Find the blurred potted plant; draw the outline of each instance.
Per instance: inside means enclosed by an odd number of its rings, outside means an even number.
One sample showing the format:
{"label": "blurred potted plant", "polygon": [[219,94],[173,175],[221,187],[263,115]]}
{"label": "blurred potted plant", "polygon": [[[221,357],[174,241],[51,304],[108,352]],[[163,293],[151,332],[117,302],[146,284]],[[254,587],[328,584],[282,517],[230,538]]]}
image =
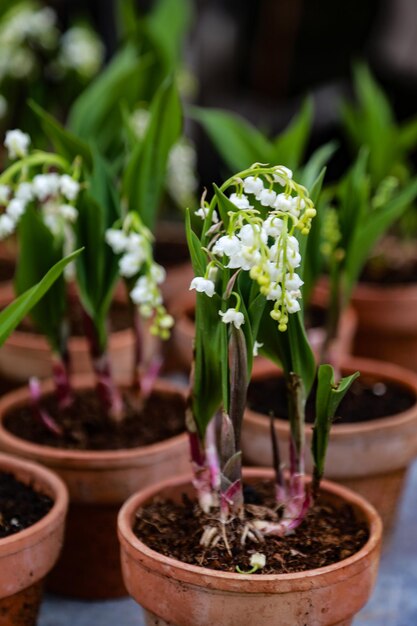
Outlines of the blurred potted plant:
{"label": "blurred potted plant", "polygon": [[[42,594],[42,581],[57,560],[63,541],[64,525],[68,502],[68,496],[66,488],[62,481],[50,471],[38,465],[0,453],[0,481],[1,503],[0,530],[0,611],[3,626],[14,626],[22,621],[29,626],[35,625]],[[38,302],[57,279],[67,264],[73,260],[79,251],[54,265],[39,283],[23,294],[0,313],[0,345],[30,310]]]}
{"label": "blurred potted plant", "polygon": [[[85,327],[85,334],[94,376],[70,377],[65,338],[65,286],[42,309],[35,312],[59,358],[54,371],[54,380],[41,385],[32,380],[30,391],[24,389],[4,398],[0,411],[3,416],[0,440],[2,448],[54,468],[64,479],[70,491],[71,503],[63,555],[51,579],[51,588],[70,595],[85,597],[107,597],[125,594],[118,565],[118,550],[115,532],[116,514],[120,505],[139,483],[149,484],[172,472],[173,467],[180,473],[187,461],[184,427],[184,394],[173,385],[157,379],[160,361],[156,350],[152,361],[144,362],[143,351],[149,331],[166,340],[172,322],[163,305],[160,290],[164,277],[164,269],[154,262],[152,254],[152,235],[137,212],[138,205],[132,201],[144,181],[138,168],[136,180],[132,176],[126,207],[136,209],[121,216],[121,201],[108,164],[97,152],[42,113],[45,125],[51,130],[51,139],[61,146],[60,152],[70,156],[78,172],[78,193],[70,211],[66,207],[64,213],[75,217],[65,222],[76,241],[85,247],[85,258],[75,266],[75,279]],[[125,278],[133,305],[135,348],[132,369],[121,390],[113,376],[106,320],[114,289],[119,273]],[[52,230],[46,205],[32,206],[28,202],[17,224],[23,242],[17,277],[30,281],[39,269],[37,241],[40,236],[45,253],[62,254],[62,232]],[[21,158],[12,168],[30,174],[29,164],[40,162],[61,171],[72,162],[57,154],[35,153]],[[162,85],[162,98],[169,92],[174,114],[180,111],[175,85],[171,82]],[[148,153],[139,166],[148,168],[151,159],[157,172],[161,162]],[[62,204],[54,203],[53,217],[61,224]],[[46,172],[42,181],[49,181],[58,172]],[[35,179],[26,182],[33,187]]]}
{"label": "blurred potted plant", "polygon": [[[191,286],[197,290],[195,358],[187,416],[193,472],[193,477],[180,477],[135,494],[123,507],[118,519],[124,577],[130,593],[145,608],[147,623],[205,626],[212,623],[251,625],[261,613],[263,624],[274,625],[279,614],[281,623],[349,624],[370,593],[377,565],[381,526],[375,511],[355,494],[329,483],[320,487],[329,430],[334,411],[355,376],[335,383],[331,366],[320,367],[313,455],[316,464],[312,482],[306,482],[304,471],[304,401],[313,381],[316,368],[299,312],[301,292],[297,271],[305,241],[299,245],[296,231],[304,241],[316,212],[305,188],[293,181],[287,168],[255,165],[228,180],[216,190],[212,201],[201,205],[205,216],[201,234],[194,233],[188,216],[187,234],[195,275]],[[252,469],[242,473],[240,439],[247,387],[259,331],[268,319],[273,328],[261,348],[267,353],[278,351],[288,373],[292,431],[292,463],[286,475],[281,470],[275,436],[271,436],[275,471]],[[354,549],[339,553],[330,565],[319,558],[312,566],[303,541],[315,515],[319,519],[324,513],[317,501],[319,492],[322,507],[330,507],[334,527],[340,527],[340,506],[350,506],[351,516],[365,533]],[[232,187],[242,200],[249,200],[244,208],[236,206],[224,193]],[[285,546],[302,557],[295,566],[286,561]],[[318,543],[314,543],[314,555],[320,554]],[[294,537],[297,549],[288,546]],[[292,213],[284,201],[291,202]]]}
{"label": "blurred potted plant", "polygon": [[[363,269],[360,280],[352,294],[352,302],[359,316],[358,334],[355,343],[355,353],[362,356],[378,358],[399,364],[417,370],[417,258],[415,244],[417,229],[417,209],[414,197],[410,197],[401,217],[394,222],[373,248],[369,248],[367,261]],[[369,183],[373,197],[373,203],[376,207],[389,195],[394,196],[409,185],[414,175],[411,156],[417,147],[417,119],[413,118],[401,123],[397,122],[389,100],[365,66],[357,65],[354,72],[354,82],[357,104],[343,103],[342,116],[345,131],[352,146],[357,153],[363,145],[369,148]]]}

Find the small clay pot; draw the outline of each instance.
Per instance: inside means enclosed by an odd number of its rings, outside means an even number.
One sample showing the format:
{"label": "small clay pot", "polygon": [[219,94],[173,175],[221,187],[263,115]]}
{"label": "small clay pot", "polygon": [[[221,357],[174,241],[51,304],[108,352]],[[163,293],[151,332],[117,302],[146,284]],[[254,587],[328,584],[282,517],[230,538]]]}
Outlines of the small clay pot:
{"label": "small clay pot", "polygon": [[54,503],[50,511],[40,520],[31,526],[13,535],[0,539],[0,626],[35,626],[42,595],[42,582],[57,560],[63,542],[65,518],[68,504],[68,494],[64,483],[51,471],[39,465],[0,453],[0,470],[10,472],[20,481],[31,485],[36,490],[51,497]]}
{"label": "small clay pot", "polygon": [[417,371],[417,284],[388,286],[366,283],[359,283],[354,291],[352,298],[352,303],[358,315],[358,328],[354,346],[354,353],[358,355],[392,362]]}
{"label": "small clay pot", "polygon": [[[13,435],[4,428],[3,421],[6,414],[20,405],[29,403],[29,395],[26,387],[6,395],[0,401],[0,449],[37,461],[53,469],[67,485],[70,496],[70,502],[65,541],[61,557],[49,579],[48,588],[61,595],[89,599],[103,599],[127,595],[121,576],[116,527],[117,512],[124,501],[138,488],[154,484],[165,478],[187,471],[189,462],[188,441],[185,433],[152,445],[121,450],[97,451],[64,450],[28,442]],[[154,391],[170,396],[182,394],[181,390],[166,381],[157,380]],[[93,380],[88,375],[74,378],[73,387],[79,390],[93,387]],[[42,387],[42,394],[53,392],[53,382],[45,381]]]}
{"label": "small clay pot", "polygon": [[[380,361],[351,357],[346,359],[342,365],[342,372],[346,375],[357,371],[361,372],[361,378],[397,384],[410,391],[415,398],[415,402],[411,408],[398,414],[372,420],[365,420],[350,424],[334,423],[331,429],[329,446],[326,457],[325,470],[326,477],[356,491],[369,501],[377,509],[384,523],[384,529],[386,533],[391,529],[402,493],[407,469],[417,454],[417,374],[400,367]],[[271,466],[272,462],[272,455],[269,418],[260,413],[246,409],[242,433],[242,447],[244,459],[250,464]],[[288,464],[289,424],[287,420],[276,418],[274,422],[280,445],[281,454],[284,462]],[[259,380],[282,375],[274,365],[268,364],[252,378]],[[312,433],[312,425],[306,424],[306,463],[307,473],[312,471],[310,448]]]}
{"label": "small clay pot", "polygon": [[[0,349],[0,375],[4,374],[10,379],[25,382],[32,376],[42,379],[50,377],[52,372],[52,365],[51,350],[46,338],[42,335],[27,331],[15,330]],[[123,330],[112,332],[109,338],[109,355],[116,382],[123,382],[129,376],[133,370],[135,337],[131,327]],[[73,374],[92,374],[92,369],[90,355],[86,339],[82,336],[74,336],[69,338],[69,349]],[[9,293],[0,292],[0,310],[9,304],[12,298]]]}
{"label": "small clay pot", "polygon": [[[137,510],[157,496],[167,497],[179,501],[183,493],[193,496],[190,476],[183,476],[136,493],[125,504],[119,513],[118,526],[123,574],[128,591],[145,610],[146,626],[210,626],[217,624],[223,626],[252,626],[257,623],[266,626],[294,626],[298,625],[321,626],[349,626],[354,616],[366,603],[374,586],[379,560],[382,524],[375,510],[363,498],[338,485],[323,480],[323,498],[337,505],[350,504],[358,518],[367,522],[370,534],[368,541],[356,554],[333,565],[298,573],[267,575],[246,575],[217,571],[184,563],[172,558],[166,557],[149,548],[136,537],[132,530]],[[251,469],[244,471],[245,480],[273,479],[273,471],[265,469]]]}

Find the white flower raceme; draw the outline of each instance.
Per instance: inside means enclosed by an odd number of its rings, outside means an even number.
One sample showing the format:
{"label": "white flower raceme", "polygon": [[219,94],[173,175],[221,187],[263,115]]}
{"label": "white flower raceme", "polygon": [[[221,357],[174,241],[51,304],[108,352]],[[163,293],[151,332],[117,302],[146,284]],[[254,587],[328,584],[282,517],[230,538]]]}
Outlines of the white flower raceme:
{"label": "white flower raceme", "polygon": [[277,196],[276,192],[271,189],[263,189],[260,194],[258,198],[262,206],[268,207],[273,207]]}
{"label": "white flower raceme", "polygon": [[61,50],[59,60],[62,67],[73,70],[86,77],[91,77],[95,75],[100,68],[104,58],[104,47],[102,43],[92,31],[82,26],[74,26],[64,33],[61,39]]}
{"label": "white flower raceme", "polygon": [[57,173],[53,173],[41,174],[36,175],[33,180],[32,186],[33,188],[33,192],[37,199],[43,202],[50,196],[55,196],[58,194],[60,185],[60,177]]}
{"label": "white flower raceme", "polygon": [[133,252],[128,252],[124,254],[121,258],[119,262],[119,269],[121,276],[128,278],[135,276],[140,270],[142,265],[145,258],[144,252],[140,248]]}
{"label": "white flower raceme", "polygon": [[241,248],[241,242],[236,235],[226,235],[219,238],[215,243],[212,250],[214,254],[221,255],[225,254],[231,256],[239,253]]}
{"label": "white flower raceme", "polygon": [[129,239],[127,235],[121,230],[112,228],[114,229],[108,229],[105,234],[105,239],[107,243],[112,249],[115,254],[120,254],[126,250],[128,243]]}
{"label": "white flower raceme", "polygon": [[[203,220],[206,218],[209,212],[209,208],[207,207],[201,207],[196,211],[195,210],[194,214],[199,217]],[[212,218],[212,223],[218,223],[219,219],[216,211],[213,211],[212,213],[211,220]]]}
{"label": "white flower raceme", "polygon": [[275,167],[275,172],[273,176],[275,181],[279,183],[280,185],[285,186],[287,182],[286,179],[292,179],[293,175],[293,172],[288,168],[282,165]]}
{"label": "white flower raceme", "polygon": [[5,214],[4,214],[0,216],[0,239],[2,239],[10,235],[14,232],[15,226],[15,222],[9,215]]}
{"label": "white flower raceme", "polygon": [[236,206],[240,209],[243,210],[252,209],[254,205],[251,205],[247,196],[243,194],[240,194],[232,193],[229,198],[230,201]]}
{"label": "white flower raceme", "polygon": [[8,151],[9,157],[12,159],[21,158],[25,157],[28,153],[28,149],[30,144],[30,136],[18,129],[12,130],[7,130],[4,144]]}
{"label": "white flower raceme", "polygon": [[195,289],[197,292],[204,293],[211,298],[214,294],[215,290],[215,286],[214,282],[208,279],[201,277],[195,277],[191,282],[189,290]]}
{"label": "white flower raceme", "polygon": [[9,203],[7,207],[6,214],[15,222],[17,222],[23,214],[25,210],[26,206],[24,202],[17,198],[13,198]]}
{"label": "white flower raceme", "polygon": [[228,308],[225,312],[219,311],[219,314],[222,319],[222,323],[229,324],[231,323],[238,329],[244,324],[245,320],[243,313],[233,308]]}
{"label": "white flower raceme", "polygon": [[163,283],[165,281],[166,277],[166,272],[163,266],[160,265],[154,262],[151,266],[150,271],[150,275],[154,282],[159,285]]}
{"label": "white flower raceme", "polygon": [[18,186],[15,192],[15,197],[21,200],[26,203],[32,201],[34,197],[33,188],[31,183],[27,182],[21,182]]}
{"label": "white flower raceme", "polygon": [[72,223],[76,222],[78,216],[78,212],[76,208],[74,206],[66,204],[61,204],[58,208],[58,212],[65,221]]}

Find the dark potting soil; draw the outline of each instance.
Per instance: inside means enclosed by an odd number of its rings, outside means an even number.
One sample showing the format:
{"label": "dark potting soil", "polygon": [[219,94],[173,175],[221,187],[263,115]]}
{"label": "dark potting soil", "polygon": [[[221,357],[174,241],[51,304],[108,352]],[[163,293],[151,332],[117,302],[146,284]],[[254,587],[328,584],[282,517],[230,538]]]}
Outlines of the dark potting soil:
{"label": "dark potting soil", "polygon": [[[127,329],[132,327],[133,321],[132,313],[128,304],[123,302],[114,301],[111,306],[109,316],[109,332],[115,332]],[[69,321],[71,332],[71,336],[80,337],[85,335],[82,310],[78,301],[74,300],[69,308]],[[33,323],[29,317],[23,321],[19,327],[20,331],[38,334],[43,334]]]}
{"label": "dark potting soil", "polygon": [[394,236],[386,236],[376,247],[361,276],[361,281],[377,284],[382,287],[396,285],[417,283],[417,250],[414,238],[407,241],[402,240]]}
{"label": "dark potting soil", "polygon": [[[205,527],[216,525],[216,515],[212,512],[207,516],[196,503],[183,495],[183,502],[179,504],[168,500],[157,500],[138,511],[133,530],[137,537],[153,550],[186,563],[222,571],[236,572],[236,566],[245,571],[251,569],[250,558],[253,553],[260,552],[266,556],[266,566],[256,574],[279,574],[304,571],[336,563],[356,553],[367,541],[369,534],[366,523],[357,520],[351,507],[345,504],[340,508],[320,500],[311,509],[302,523],[296,530],[284,538],[267,536],[262,543],[247,540],[243,547],[240,541],[244,524],[239,519],[227,524],[227,538],[233,555],[229,555],[221,539],[215,547],[205,548],[199,542]],[[253,504],[245,505],[245,521],[259,519],[278,520],[271,483],[264,483],[250,488]]]}
{"label": "dark potting soil", "polygon": [[[337,424],[355,423],[377,419],[397,414],[408,409],[416,403],[416,397],[407,389],[398,385],[375,380],[359,379],[355,381],[338,408],[335,420]],[[249,386],[247,404],[254,411],[270,416],[288,419],[288,412],[285,382],[284,377],[272,377],[261,380],[251,382]],[[314,422],[315,410],[315,390],[314,387],[306,405],[306,421],[310,423]]]}
{"label": "dark potting soil", "polygon": [[53,506],[53,502],[51,498],[34,490],[31,486],[18,481],[11,473],[0,471],[0,539],[16,533],[34,524],[46,515]]}
{"label": "dark potting soil", "polygon": [[59,410],[55,395],[47,396],[42,405],[61,427],[64,434],[57,435],[48,430],[42,422],[36,418],[30,406],[18,407],[7,414],[3,423],[7,430],[18,437],[32,442],[57,448],[77,450],[107,450],[128,449],[152,444],[180,434],[185,428],[185,401],[181,395],[155,392],[143,403],[134,391],[125,391],[123,395],[125,406],[125,415],[123,420],[117,423],[104,414],[94,389],[78,392],[72,405],[64,410]]}
{"label": "dark potting soil", "polygon": [[171,268],[177,265],[188,262],[190,258],[186,242],[170,241],[169,244],[165,241],[159,242],[157,240],[154,247],[154,254],[156,262],[167,268]]}
{"label": "dark potting soil", "polygon": [[15,262],[4,258],[0,260],[0,283],[5,282],[11,281],[13,279],[16,267]]}

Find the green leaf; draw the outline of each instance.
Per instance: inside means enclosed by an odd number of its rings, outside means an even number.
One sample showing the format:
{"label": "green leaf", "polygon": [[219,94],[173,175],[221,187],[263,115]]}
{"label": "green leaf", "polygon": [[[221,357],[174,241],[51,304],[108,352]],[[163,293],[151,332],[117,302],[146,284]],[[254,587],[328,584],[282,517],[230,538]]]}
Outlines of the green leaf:
{"label": "green leaf", "polygon": [[6,308],[0,312],[0,345],[2,345],[8,337],[30,311],[37,304],[63,272],[64,268],[80,254],[80,249],[61,260],[50,269],[40,281],[20,296]]}
{"label": "green leaf", "polygon": [[177,68],[182,56],[182,47],[185,36],[189,29],[192,16],[192,3],[188,0],[181,0],[180,4],[177,0],[158,0],[155,7],[146,19],[146,30],[154,45],[158,47],[163,61],[166,74],[171,73]]}
{"label": "green leaf", "polygon": [[48,113],[33,101],[30,101],[30,106],[40,120],[45,133],[49,138],[57,152],[71,162],[78,156],[80,156],[87,168],[91,169],[92,165],[92,156],[88,145],[72,133],[68,131]]}
{"label": "green leaf", "polygon": [[161,86],[157,92],[150,108],[151,118],[144,139],[133,152],[127,167],[124,183],[124,190],[128,200],[129,210],[138,212],[146,226],[153,230],[156,220],[156,215],[165,182],[167,162],[170,150],[180,136],[182,128],[182,108],[176,84],[171,80],[166,80]]}
{"label": "green leaf", "polygon": [[[21,219],[18,228],[20,248],[15,277],[15,284],[18,295],[22,293],[40,281],[47,271],[63,257],[63,242],[58,242],[44,223],[41,215],[33,207],[28,207]],[[38,305],[33,308],[31,316],[36,325],[49,340],[54,349],[59,351],[61,339],[61,324],[67,308],[66,285],[64,278],[60,277]]]}
{"label": "green leaf", "polygon": [[346,251],[345,269],[346,275],[346,293],[345,298],[348,299],[353,288],[369,256],[370,251],[382,235],[400,218],[417,196],[417,177],[411,181],[383,207],[370,211],[365,220],[359,221],[349,246]]}
{"label": "green leaf", "polygon": [[412,119],[407,121],[402,124],[401,128],[398,129],[398,139],[401,150],[410,151],[416,149],[417,143],[417,116]]}
{"label": "green leaf", "polygon": [[315,468],[315,473],[319,479],[323,476],[324,469],[325,457],[328,445],[330,430],[336,411],[340,403],[355,379],[359,376],[359,371],[349,376],[341,379],[337,385],[335,381],[334,371],[331,365],[323,364],[318,369],[318,380],[316,400],[316,416],[313,430],[313,434],[311,447]]}
{"label": "green leaf", "polygon": [[[323,169],[338,148],[338,143],[334,141],[331,141],[318,148],[311,156],[306,164],[302,168],[298,178],[300,183],[308,189],[310,190],[310,197],[312,197],[313,189],[313,185],[317,185],[317,181]],[[312,198],[315,203],[317,203],[318,195],[316,199]]]}
{"label": "green leaf", "polygon": [[302,162],[310,135],[313,117],[313,103],[311,98],[307,98],[304,103],[300,111],[293,119],[287,128],[275,138],[272,158],[272,164],[283,164],[292,169],[297,169]]}
{"label": "green leaf", "polygon": [[190,116],[201,124],[217,150],[231,171],[241,171],[249,167],[255,162],[272,163],[272,145],[258,130],[243,118],[235,114],[219,109],[205,109],[193,106],[190,110]]}

